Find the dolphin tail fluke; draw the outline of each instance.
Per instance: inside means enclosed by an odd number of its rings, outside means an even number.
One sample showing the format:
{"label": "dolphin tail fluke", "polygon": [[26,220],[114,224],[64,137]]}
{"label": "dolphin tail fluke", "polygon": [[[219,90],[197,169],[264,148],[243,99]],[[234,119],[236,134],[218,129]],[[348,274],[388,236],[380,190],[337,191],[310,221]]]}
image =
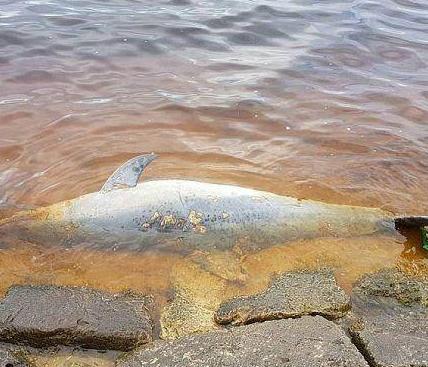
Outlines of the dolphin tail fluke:
{"label": "dolphin tail fluke", "polygon": [[428,216],[401,216],[394,219],[396,228],[418,228],[428,226]]}

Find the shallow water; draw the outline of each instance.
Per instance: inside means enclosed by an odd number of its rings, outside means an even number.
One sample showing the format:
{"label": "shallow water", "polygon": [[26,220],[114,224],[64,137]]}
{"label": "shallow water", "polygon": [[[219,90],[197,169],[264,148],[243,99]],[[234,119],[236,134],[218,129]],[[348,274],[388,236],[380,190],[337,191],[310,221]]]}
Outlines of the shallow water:
{"label": "shallow water", "polygon": [[[18,210],[42,206],[98,190],[117,165],[139,153],[155,151],[161,157],[147,169],[146,178],[186,178],[245,186],[282,194],[337,203],[380,207],[397,213],[428,214],[428,69],[428,5],[425,0],[283,1],[151,1],[2,0],[0,14],[0,216],[6,216]],[[147,254],[111,253],[100,255],[95,249],[66,250],[19,244],[0,251],[2,292],[13,282],[48,282],[89,285],[117,291],[126,287],[155,292],[165,301],[171,285],[170,269],[191,260],[177,255],[152,252]],[[354,239],[348,248],[338,239],[317,244],[296,244],[249,255],[244,278],[266,285],[269,266],[278,271],[301,266],[336,265],[338,278],[347,289],[361,273],[396,264],[417,272],[427,267],[426,254],[417,249],[418,239],[405,243],[380,239]],[[237,278],[244,267],[215,260],[213,268]],[[283,261],[279,267],[271,263],[280,257]],[[246,291],[257,290],[249,284]],[[362,260],[362,250],[369,258]]]}
{"label": "shallow water", "polygon": [[150,2],[138,1],[3,1],[0,10],[0,106],[1,208],[38,206],[66,199],[97,190],[117,165],[137,153],[155,151],[162,157],[148,172],[149,177],[189,177],[210,181],[232,183],[291,195],[335,202],[384,207],[395,211],[426,213],[428,198],[425,191],[428,174],[427,123],[427,36],[428,6],[425,1],[232,1],[205,1],[194,4],[189,1]]}

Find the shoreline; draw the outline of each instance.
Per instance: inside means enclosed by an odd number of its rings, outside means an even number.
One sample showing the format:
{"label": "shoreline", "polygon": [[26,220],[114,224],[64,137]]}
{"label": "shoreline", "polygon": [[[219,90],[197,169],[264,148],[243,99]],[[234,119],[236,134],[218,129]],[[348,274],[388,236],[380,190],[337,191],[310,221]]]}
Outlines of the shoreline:
{"label": "shoreline", "polygon": [[[216,330],[188,335],[171,340],[161,340],[152,327],[157,322],[150,296],[130,292],[116,294],[80,287],[36,286],[13,286],[0,303],[0,340],[10,343],[0,345],[0,360],[8,366],[39,366],[33,356],[55,355],[54,349],[64,345],[74,348],[86,347],[95,350],[108,349],[121,351],[108,354],[111,366],[128,367],[149,364],[155,366],[215,366],[244,364],[272,366],[323,366],[329,363],[346,366],[424,366],[428,357],[428,278],[411,276],[392,268],[363,276],[355,285],[350,296],[338,287],[331,269],[286,272],[275,277],[265,291],[251,296],[236,297],[223,302],[215,312]],[[73,366],[86,366],[84,359]]]}

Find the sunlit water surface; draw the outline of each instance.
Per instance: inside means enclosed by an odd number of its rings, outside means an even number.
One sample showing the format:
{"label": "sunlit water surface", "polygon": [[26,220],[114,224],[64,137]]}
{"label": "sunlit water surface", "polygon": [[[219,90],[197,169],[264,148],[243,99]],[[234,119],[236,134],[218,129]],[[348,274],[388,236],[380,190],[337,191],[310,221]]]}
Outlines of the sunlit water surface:
{"label": "sunlit water surface", "polygon": [[[424,0],[284,1],[197,1],[183,0],[161,1],[0,0],[0,213],[3,218],[19,210],[43,206],[98,190],[118,165],[134,155],[155,151],[161,157],[148,168],[145,178],[184,178],[245,186],[286,195],[335,203],[380,207],[396,213],[428,214],[428,3]],[[353,282],[364,273],[395,264],[415,273],[426,272],[428,261],[417,236],[406,241],[381,237],[303,241],[248,254],[192,254],[187,256],[154,250],[140,253],[84,248],[65,249],[18,243],[0,250],[1,293],[14,283],[47,283],[85,285],[116,291],[129,288],[154,294],[161,308],[172,300],[171,290],[194,278],[193,296],[201,300],[207,297],[200,272],[206,275],[211,288],[209,304],[213,308],[223,298],[262,290],[273,273],[304,267],[333,266],[340,284],[349,290]]]}

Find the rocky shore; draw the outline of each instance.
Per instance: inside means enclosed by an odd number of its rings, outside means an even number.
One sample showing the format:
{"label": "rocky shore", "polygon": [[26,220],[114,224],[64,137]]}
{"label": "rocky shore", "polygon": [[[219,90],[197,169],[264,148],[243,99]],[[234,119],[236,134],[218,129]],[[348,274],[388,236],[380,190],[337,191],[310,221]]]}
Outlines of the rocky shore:
{"label": "rocky shore", "polygon": [[11,342],[29,345],[35,347],[47,347],[55,345],[81,346],[87,348],[98,349],[129,350],[152,340],[152,323],[146,307],[147,298],[132,294],[118,294],[114,295],[91,289],[72,287],[48,286],[17,286],[10,288],[0,305],[0,341]]}
{"label": "rocky shore", "polygon": [[324,366],[419,367],[428,366],[428,279],[409,276],[395,269],[389,269],[365,276],[356,283],[350,296],[337,286],[332,270],[322,269],[317,271],[298,271],[279,274],[265,291],[251,296],[236,297],[221,304],[214,316],[219,330],[188,335],[174,340],[160,340],[154,331],[155,315],[150,309],[151,297],[130,293],[113,294],[87,288],[48,286],[15,286],[10,289],[0,304],[0,365],[5,367],[34,366],[28,356],[31,349],[66,345],[72,347],[121,351],[115,363],[116,367],[151,366],[273,366]]}

